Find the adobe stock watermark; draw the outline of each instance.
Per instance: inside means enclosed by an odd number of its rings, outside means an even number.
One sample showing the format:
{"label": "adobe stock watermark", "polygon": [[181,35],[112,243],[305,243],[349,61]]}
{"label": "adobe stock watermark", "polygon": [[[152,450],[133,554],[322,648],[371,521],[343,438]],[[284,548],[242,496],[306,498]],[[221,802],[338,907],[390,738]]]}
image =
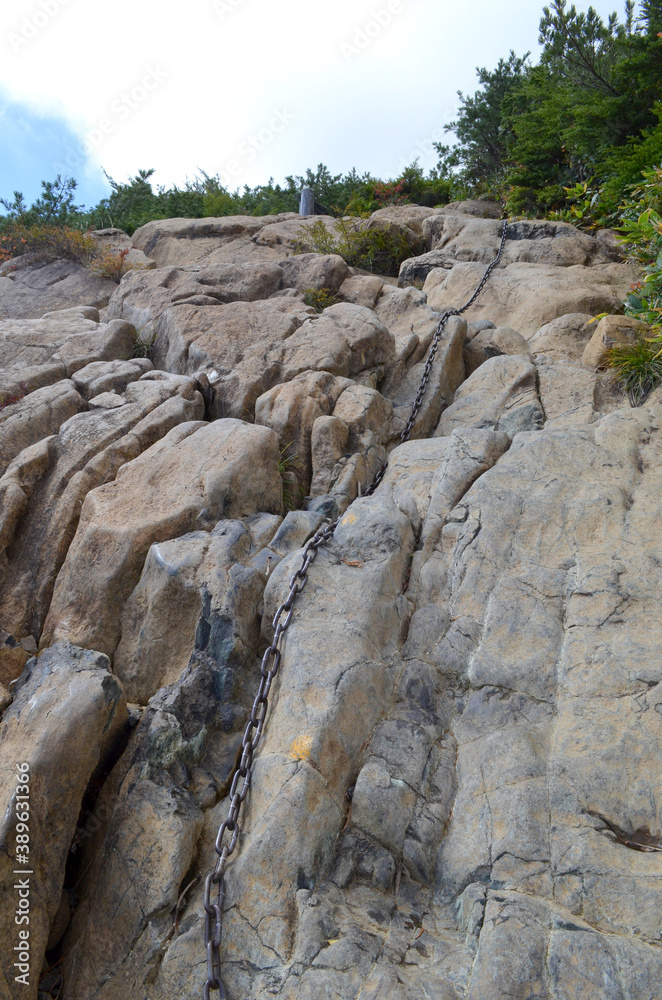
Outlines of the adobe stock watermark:
{"label": "adobe stock watermark", "polygon": [[340,49],[346,61],[350,61],[370,46],[374,40],[380,36],[392,23],[395,17],[404,11],[403,0],[388,0],[384,6],[371,11],[371,17],[364,22],[355,26],[351,39],[341,42]]}
{"label": "adobe stock watermark", "polygon": [[435,143],[443,143],[446,133],[442,125],[430,133],[427,137],[417,140],[415,145],[406,156],[404,155],[400,156],[398,163],[398,169],[400,172],[413,163],[414,160],[439,155],[435,147]]}
{"label": "adobe stock watermark", "polygon": [[212,6],[215,12],[220,19],[224,19],[227,15],[232,13],[246,1],[244,0],[213,0]]}
{"label": "adobe stock watermark", "polygon": [[71,0],[39,0],[38,4],[30,15],[25,17],[17,30],[8,34],[7,39],[13,50],[17,52],[30,43],[55,18],[62,8],[68,4]]}
{"label": "adobe stock watermark", "polygon": [[127,120],[135,110],[139,109],[148,99],[170,76],[169,72],[158,66],[147,68],[139,83],[123,91],[111,102],[107,114],[100,118],[94,127],[88,129],[80,143],[66,146],[64,162],[58,161],[53,162],[53,170],[61,173],[80,167],[88,156],[100,147],[107,136],[113,134],[121,123]]}
{"label": "adobe stock watermark", "polygon": [[16,876],[13,888],[16,894],[14,920],[17,929],[16,943],[13,948],[15,981],[25,986],[30,986],[31,957],[30,952],[30,897],[31,893],[30,876],[34,874],[30,859],[30,768],[27,762],[17,764],[15,798],[15,867],[12,873]]}
{"label": "adobe stock watermark", "polygon": [[233,158],[227,161],[223,170],[218,172],[220,183],[227,188],[238,181],[243,165],[253,162],[295,119],[295,115],[285,108],[276,108],[272,113],[267,124],[256,132],[240,142]]}

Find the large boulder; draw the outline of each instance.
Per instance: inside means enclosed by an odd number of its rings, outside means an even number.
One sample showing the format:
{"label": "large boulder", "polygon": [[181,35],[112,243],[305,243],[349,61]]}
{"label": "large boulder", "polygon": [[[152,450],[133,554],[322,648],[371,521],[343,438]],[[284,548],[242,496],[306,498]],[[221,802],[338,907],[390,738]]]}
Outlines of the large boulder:
{"label": "large boulder", "polygon": [[[269,545],[281,523],[281,517],[260,513],[244,520],[223,520],[210,532],[195,532],[151,546],[139,581],[126,604],[121,620],[121,640],[114,658],[114,671],[122,679],[129,700],[144,704],[162,688],[177,683],[193,655],[213,657],[225,664],[227,687],[235,675],[250,668],[257,646],[260,625],[257,611],[266,581],[265,565],[253,566],[253,557]],[[272,549],[270,566],[280,561]]]}
{"label": "large boulder", "polygon": [[39,319],[0,319],[0,365],[17,382],[24,383],[31,375],[24,370],[57,365],[58,377],[66,377],[85,365],[96,360],[126,359],[130,357],[135,347],[135,330],[131,324],[118,319],[105,323],[100,323],[97,309],[74,307],[58,312],[46,313]]}
{"label": "large boulder", "polygon": [[58,431],[61,425],[75,414],[87,408],[85,400],[79,394],[71,381],[65,380],[35,391],[0,411],[0,476],[4,474],[8,466],[21,450]]}
{"label": "large boulder", "polygon": [[105,783],[91,818],[97,822],[81,827],[85,839],[73,870],[78,904],[63,944],[63,963],[68,995],[75,998],[130,996],[143,976],[145,966],[156,968],[179,915],[178,900],[184,889],[203,824],[202,803],[215,798],[215,788],[198,764],[205,745],[207,726],[220,709],[213,695],[214,676],[202,666],[196,691],[185,683],[148,706],[142,714],[132,740]]}
{"label": "large boulder", "polygon": [[[535,334],[542,326],[567,313],[579,312],[593,314],[617,311],[636,277],[635,269],[626,263],[611,263],[592,266],[576,265],[560,267],[542,263],[519,262],[495,269],[477,302],[464,314],[468,320],[489,319],[499,326],[511,326],[527,339]],[[485,270],[481,263],[458,263],[448,271],[438,268],[430,272],[423,289],[431,306],[438,311],[459,307],[469,300],[482,278]]]}
{"label": "large boulder", "polygon": [[[19,641],[28,636],[39,639],[49,606],[55,581],[77,528],[82,505],[89,491],[114,479],[121,466],[139,455],[180,423],[201,418],[204,414],[204,404],[194,381],[171,376],[159,379],[150,378],[131,382],[117,399],[121,405],[109,410],[95,408],[78,413],[32,446],[23,449],[10,464],[0,482],[0,624]],[[0,679],[6,683],[17,675],[13,658],[0,654]],[[96,363],[90,366],[93,376],[101,377]],[[134,373],[138,377],[142,366],[135,364]],[[71,383],[57,383],[57,387]]]}
{"label": "large boulder", "polygon": [[[423,224],[423,233],[427,241],[428,253],[407,259],[400,265],[399,285],[421,284],[434,269],[450,270],[460,262],[480,262],[486,265],[497,256],[503,230],[503,222],[487,218],[479,218],[447,209],[429,217]],[[521,220],[508,225],[502,260],[505,266],[517,263],[531,263],[567,267],[574,265],[588,265],[602,264],[622,260],[620,251],[605,241],[579,230],[570,224],[535,220]]]}
{"label": "large boulder", "polygon": [[512,436],[522,430],[532,430],[542,427],[545,418],[537,388],[537,370],[526,357],[503,355],[488,359],[460,386],[451,405],[444,411],[434,433],[438,437],[448,436],[455,428],[462,427],[490,428],[506,432]]}
{"label": "large boulder", "polygon": [[387,286],[373,308],[377,316],[395,337],[397,357],[402,362],[401,371],[422,360],[429,346],[440,319],[439,314],[430,307],[423,292],[412,287],[400,289],[394,289]]}
{"label": "large boulder", "polygon": [[609,350],[614,347],[631,347],[650,333],[650,328],[646,323],[631,317],[615,315],[603,317],[597,325],[591,338],[586,345],[581,358],[582,364],[595,370],[603,367],[607,359]]}
{"label": "large boulder", "polygon": [[282,281],[283,288],[291,288],[303,291],[310,288],[319,289],[327,289],[332,292],[337,292],[346,280],[350,278],[351,272],[343,258],[336,254],[325,255],[316,253],[301,253],[288,258],[280,262],[280,268],[283,276]]}
{"label": "large boulder", "polygon": [[188,219],[168,219],[149,222],[135,231],[132,238],[133,246],[145,252],[147,256],[155,260],[159,268],[169,265],[182,265],[194,264],[204,261],[211,263],[235,262],[246,260],[260,261],[281,258],[287,254],[282,252],[274,253],[257,246],[252,239],[265,228],[296,217],[292,212],[261,217],[245,216],[233,216],[218,218]]}
{"label": "large boulder", "polygon": [[[621,259],[621,255],[606,247],[604,242],[568,223],[536,220],[519,220],[508,224],[503,255],[504,264],[523,263],[542,263],[555,266],[592,265]],[[501,241],[503,222],[444,212],[427,220],[423,227],[431,249],[443,251],[456,261],[479,261],[486,264],[495,257]]]}
{"label": "large boulder", "polygon": [[16,265],[13,271],[11,262],[3,268],[3,273],[0,277],[0,320],[37,318],[50,311],[85,305],[101,308],[107,304],[116,287],[116,283],[93,273],[82,265],[69,260],[62,259],[51,262],[29,264],[25,266]]}
{"label": "large boulder", "polygon": [[311,439],[313,425],[318,417],[332,413],[339,396],[349,387],[354,385],[350,379],[333,376],[326,371],[302,373],[291,380],[277,385],[259,397],[255,405],[255,422],[272,428],[277,434],[282,455],[295,472],[304,494],[308,493],[312,476]]}
{"label": "large boulder", "polygon": [[516,331],[509,327],[498,327],[493,329],[489,328],[478,332],[464,348],[464,359],[467,376],[473,372],[490,357],[495,357],[504,355],[530,357],[530,351],[526,340]]}
{"label": "large boulder", "polygon": [[[159,319],[153,354],[157,367],[187,375],[203,368],[212,373],[215,380],[224,380],[235,374],[241,365],[260,381],[260,369],[264,360],[280,341],[286,340],[313,314],[313,310],[303,304],[299,299],[286,297],[265,301],[231,303],[223,307],[209,306],[182,305],[166,310]],[[245,415],[243,400],[228,411],[218,410],[217,415]]]}
{"label": "large boulder", "polygon": [[138,581],[150,545],[196,529],[210,530],[221,518],[247,515],[261,510],[278,514],[282,504],[282,486],[278,468],[278,439],[272,430],[229,419],[209,424],[194,421],[179,424],[137,458],[122,467],[114,481],[89,492],[83,505],[78,529],[57,580],[42,640],[45,645],[64,637],[87,648],[97,648],[112,654],[120,638],[120,618],[125,602]]}
{"label": "large boulder", "polygon": [[406,226],[421,236],[425,220],[447,210],[448,206],[432,208],[411,204],[412,205],[388,206],[372,213],[370,219],[376,222],[387,221]]}
{"label": "large boulder", "polygon": [[[114,742],[126,722],[127,712],[121,685],[110,672],[106,656],[64,644],[56,645],[29,663],[0,724],[1,761],[0,766],[0,939],[3,943],[0,971],[0,992],[5,998],[37,997],[39,975],[51,929],[59,910],[69,852],[86,788],[100,763],[114,750]],[[19,927],[29,929],[27,941],[28,961],[18,970]],[[23,798],[17,799],[18,775],[25,776],[25,787],[19,789]],[[29,916],[29,923],[14,919],[20,909]],[[17,849],[20,844],[28,846],[26,852]],[[27,978],[20,981],[16,977],[27,972]],[[29,807],[21,808],[27,798]]]}
{"label": "large boulder", "polygon": [[529,348],[532,354],[542,354],[552,360],[557,360],[575,362],[581,361],[585,347],[595,331],[596,324],[592,316],[587,313],[571,313],[563,315],[541,327],[529,340]]}
{"label": "large boulder", "polygon": [[127,319],[141,331],[155,333],[158,319],[163,311],[174,304],[193,305],[220,305],[232,302],[250,302],[267,298],[281,288],[283,274],[278,264],[273,261],[259,264],[227,263],[205,266],[165,267],[153,272],[137,272],[127,275],[117,288],[108,307],[108,317]]}
{"label": "large boulder", "polygon": [[[465,367],[463,352],[467,328],[466,321],[461,317],[451,317],[446,326],[429,374],[429,383],[411,431],[413,437],[426,437],[435,427],[443,410],[452,402],[455,393],[464,381]],[[426,362],[422,360],[407,369],[397,384],[386,393],[393,405],[395,416],[400,419],[402,428],[407,423],[425,370]]]}
{"label": "large boulder", "polygon": [[479,199],[468,199],[450,202],[443,208],[443,211],[464,213],[470,215],[480,218],[493,219],[501,219],[503,212],[501,205],[487,199],[481,198]]}

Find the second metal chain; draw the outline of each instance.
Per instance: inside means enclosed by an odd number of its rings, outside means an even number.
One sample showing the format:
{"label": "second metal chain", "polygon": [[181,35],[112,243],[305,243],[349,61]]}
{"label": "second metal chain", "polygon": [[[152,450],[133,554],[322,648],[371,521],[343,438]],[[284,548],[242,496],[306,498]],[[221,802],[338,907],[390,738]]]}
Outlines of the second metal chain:
{"label": "second metal chain", "polygon": [[[328,542],[333,535],[340,521],[340,517],[320,527],[304,547],[300,564],[289,580],[289,594],[277,610],[272,623],[273,639],[263,656],[260,670],[261,679],[242,740],[242,752],[240,760],[233,774],[229,793],[230,803],[227,817],[220,826],[214,847],[218,856],[215,867],[206,877],[204,888],[205,928],[205,944],[207,956],[207,978],[203,990],[203,1000],[210,1000],[211,990],[218,991],[220,1000],[227,1000],[220,973],[220,950],[222,930],[222,912],[225,895],[225,871],[228,860],[236,848],[240,831],[239,820],[242,805],[249,792],[252,775],[253,759],[262,735],[266,718],[269,692],[281,662],[280,639],[292,620],[295,599],[303,590],[308,580],[308,570],[320,547]],[[503,224],[499,249],[496,257],[489,265],[471,298],[461,307],[445,311],[440,319],[432,339],[420,384],[406,425],[399,440],[404,443],[410,439],[427,386],[433,364],[445,326],[451,317],[461,315],[476,301],[493,270],[501,261],[506,241],[508,224],[506,219]],[[385,461],[362,496],[371,496],[383,479],[388,465]]]}

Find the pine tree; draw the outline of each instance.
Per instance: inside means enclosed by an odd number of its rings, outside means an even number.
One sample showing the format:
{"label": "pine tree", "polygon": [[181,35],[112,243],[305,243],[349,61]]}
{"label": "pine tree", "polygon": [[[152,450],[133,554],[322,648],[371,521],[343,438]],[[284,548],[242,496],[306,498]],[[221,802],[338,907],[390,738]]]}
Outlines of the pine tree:
{"label": "pine tree", "polygon": [[640,21],[645,28],[647,34],[655,36],[659,33],[662,33],[662,0],[642,0],[641,7]]}

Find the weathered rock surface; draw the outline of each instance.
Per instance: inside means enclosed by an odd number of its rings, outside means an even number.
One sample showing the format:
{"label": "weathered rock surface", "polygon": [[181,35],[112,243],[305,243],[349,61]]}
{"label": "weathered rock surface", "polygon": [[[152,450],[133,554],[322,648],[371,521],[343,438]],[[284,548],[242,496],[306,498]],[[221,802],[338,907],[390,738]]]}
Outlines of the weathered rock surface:
{"label": "weathered rock surface", "polygon": [[270,427],[277,433],[281,452],[294,469],[305,494],[309,491],[312,473],[311,439],[313,425],[318,417],[331,414],[341,393],[354,384],[350,379],[333,376],[327,371],[306,372],[276,386],[259,397],[255,405],[255,422]]}
{"label": "weathered rock surface", "polygon": [[534,354],[543,354],[550,360],[580,362],[585,348],[595,331],[596,325],[591,315],[586,313],[571,313],[562,316],[541,327],[528,341],[529,350]]}
{"label": "weathered rock surface", "polygon": [[[294,511],[280,525],[277,517],[262,515],[242,521],[227,520],[204,539],[199,532],[153,549],[124,617],[125,634],[118,655],[119,670],[138,668],[127,680],[128,690],[136,691],[136,683],[156,689],[165,681],[172,681],[151,698],[127,755],[122,758],[104,786],[102,804],[108,823],[87,851],[91,864],[79,888],[81,900],[70,934],[72,949],[65,965],[72,995],[113,995],[134,981],[145,961],[157,968],[173,931],[172,910],[177,901],[178,886],[192,860],[203,817],[226,790],[252,698],[259,663],[256,659],[263,589],[269,569],[262,556],[266,550],[275,563],[305,541],[321,522],[321,517]],[[134,865],[150,867],[150,888],[139,906],[140,885],[120,902],[102,859],[111,844],[123,843],[128,831],[127,816],[150,833],[130,846]],[[177,651],[185,656],[192,647],[190,662],[177,679],[164,677],[157,650],[149,651],[156,632],[162,656],[173,657],[167,642],[175,640]],[[160,850],[162,837],[169,838],[168,852]],[[111,922],[116,929],[110,939],[104,930]],[[163,826],[155,828],[151,818],[155,813]],[[79,862],[84,871],[89,860],[84,855]],[[178,619],[164,622],[176,609]]]}
{"label": "weathered rock surface", "polygon": [[538,429],[543,426],[544,416],[537,389],[537,370],[525,357],[497,356],[486,361],[460,386],[451,405],[443,413],[434,433],[438,437],[448,436],[456,427],[487,427],[504,431],[512,436],[521,431]]}
{"label": "weathered rock surface", "polygon": [[37,390],[21,400],[7,406],[0,412],[0,475],[4,473],[12,459],[24,449],[44,438],[56,432],[67,419],[86,407],[85,402],[70,380],[62,380],[54,385]]}
{"label": "weathered rock surface", "polygon": [[41,366],[61,366],[53,369],[53,379],[71,374],[88,363],[98,360],[124,359],[130,357],[135,345],[135,330],[129,323],[119,320],[99,324],[98,310],[77,307],[53,313],[46,313],[39,319],[0,319],[0,362],[5,376],[9,375],[22,385],[31,375],[30,369]]}
{"label": "weathered rock surface", "polygon": [[31,264],[13,271],[8,267],[4,268],[0,281],[0,320],[36,318],[51,310],[57,310],[86,305],[100,308],[107,304],[116,287],[114,282],[92,273],[89,269],[71,261],[59,260],[47,263]]}
{"label": "weathered rock surface", "polygon": [[597,369],[603,366],[608,350],[615,346],[629,346],[648,333],[649,328],[646,324],[634,318],[622,316],[605,316],[600,320],[591,338],[586,345],[581,359],[583,364],[590,368]]}
{"label": "weathered rock surface", "polygon": [[266,227],[275,225],[285,220],[299,218],[290,212],[279,215],[262,217],[238,216],[213,219],[167,219],[148,223],[135,231],[132,238],[133,245],[155,260],[159,268],[172,264],[183,265],[205,261],[209,263],[234,262],[253,259],[265,260],[278,259],[284,255],[282,251],[278,254],[265,253],[262,247],[257,248],[252,239]]}
{"label": "weathered rock surface", "polygon": [[[2,964],[0,971],[0,994],[7,998],[29,997],[36,1000],[38,974],[63,889],[66,863],[85,790],[104,753],[108,752],[126,720],[126,707],[120,682],[109,672],[109,661],[104,655],[63,644],[53,646],[28,664],[0,726],[1,755],[0,773],[1,824],[0,877]],[[29,928],[29,985],[16,981],[14,946],[19,944],[19,925]],[[29,891],[20,893],[29,905],[22,910],[29,914],[29,924],[14,922],[19,906],[18,879]],[[17,798],[17,774],[29,774],[28,786],[20,789],[22,800]],[[26,857],[30,863],[21,865],[18,858]],[[27,796],[29,809],[20,808]],[[16,875],[14,869],[25,871],[26,875]],[[28,839],[19,831],[29,829]],[[19,843],[29,849],[18,850]]]}
{"label": "weathered rock surface", "polygon": [[518,355],[526,358],[530,357],[529,347],[526,340],[516,331],[509,327],[499,327],[494,329],[486,329],[477,333],[466,346],[464,350],[464,360],[467,376],[474,371],[489,358],[504,355]]}
{"label": "weathered rock surface", "polygon": [[[594,316],[601,312],[612,312],[620,308],[635,276],[631,266],[623,263],[608,263],[589,266],[578,264],[561,268],[543,263],[518,262],[495,270],[483,295],[465,314],[467,320],[490,319],[498,326],[511,326],[528,339],[544,325],[564,314],[582,312]],[[476,263],[461,263],[453,266],[449,272],[440,267],[430,272],[423,289],[431,306],[440,311],[450,308],[457,308],[468,301],[484,272],[484,267]]]}
{"label": "weathered rock surface", "polygon": [[[592,324],[595,313],[617,308],[634,275],[609,233],[590,235],[556,223],[525,221],[509,225],[505,256],[469,314],[445,326],[411,441],[399,444],[442,309],[469,299],[499,243],[498,207],[481,202],[443,207],[391,206],[360,225],[397,230],[426,252],[403,265],[401,283],[349,269],[338,256],[296,253],[301,225],[337,228],[332,218],[288,216],[154,221],[130,238],[114,232],[98,237],[146,253],[158,266],[124,277],[101,324],[97,309],[81,305],[34,319],[0,319],[0,432],[5,466],[0,485],[0,757],[30,761],[38,791],[31,842],[38,871],[32,985],[46,950],[40,1000],[167,1000],[199,997],[205,977],[202,892],[276,610],[287,593],[304,544],[326,518],[341,517],[333,539],[318,551],[295,605],[227,878],[221,966],[229,1000],[508,1000],[658,1000],[662,866],[660,627],[656,605],[662,559],[655,531],[662,463],[662,397],[657,389],[640,409],[631,409],[590,352],[635,335],[617,316]],[[305,288],[330,288],[341,301],[318,314],[302,300]],[[11,878],[0,939],[4,957],[14,946]],[[387,458],[387,472],[373,496],[361,495]],[[17,997],[8,961],[0,997]]]}
{"label": "weathered rock surface", "polygon": [[237,363],[232,372],[216,385],[216,409],[231,415],[250,414],[258,396],[275,385],[289,381],[308,370],[323,371],[342,377],[360,377],[375,384],[381,382],[395,361],[395,344],[393,336],[370,309],[348,303],[340,303],[324,310],[322,314],[308,318],[271,350],[267,349],[267,338]]}
{"label": "weathered rock surface", "polygon": [[[446,209],[429,217],[422,223],[422,231],[428,245],[428,252],[403,262],[400,269],[399,285],[422,283],[433,269],[451,269],[459,262],[477,261],[486,264],[496,257],[503,229],[503,222],[485,218],[472,217],[468,214]],[[522,262],[560,266],[603,264],[621,259],[620,252],[593,236],[565,223],[522,220],[508,224],[503,256],[503,266]]]}
{"label": "weathered rock surface", "polygon": [[[5,629],[19,639],[26,635],[40,636],[51,599],[55,581],[77,528],[83,502],[90,490],[114,479],[120,467],[154,444],[177,425],[204,416],[204,405],[194,382],[171,377],[167,380],[133,382],[128,386],[120,408],[85,411],[64,422],[59,430],[22,451],[9,466],[0,481],[0,619]],[[6,683],[17,675],[0,653],[0,678]],[[27,400],[33,400],[40,393],[34,392]],[[71,383],[58,383],[54,388]]]}
{"label": "weathered rock surface", "polygon": [[489,200],[480,198],[482,199],[469,199],[448,203],[443,210],[464,213],[482,218],[491,218],[496,219],[501,218],[503,213],[500,205]]}
{"label": "weathered rock surface", "polygon": [[[121,679],[130,700],[144,704],[163,687],[176,683],[195,649],[206,655],[211,655],[230,672],[249,662],[257,646],[259,623],[256,609],[261,600],[266,578],[263,567],[247,567],[253,557],[271,541],[281,520],[278,516],[261,514],[245,521],[223,520],[210,532],[196,532],[151,546],[140,579],[123,612],[121,626],[122,637],[114,659],[114,669]],[[281,558],[271,550],[273,566]]]}
{"label": "weathered rock surface", "polygon": [[[251,514],[259,510],[278,513],[282,504],[282,487],[278,471],[278,442],[274,431],[230,419],[207,425],[199,421],[188,421],[174,428],[134,460],[121,467],[114,481],[89,492],[82,507],[79,526],[59,575],[41,641],[46,644],[63,638],[82,646],[113,652],[119,639],[119,615],[140,574],[150,545],[198,528],[209,529],[221,518]],[[89,562],[95,565],[94,577],[90,581]]]}
{"label": "weathered rock surface", "polygon": [[[436,356],[430,372],[430,385],[424,397],[412,431],[414,436],[427,436],[435,427],[442,411],[453,398],[455,392],[463,382],[465,371],[463,348],[466,335],[466,321],[460,317],[452,317],[447,324]],[[405,424],[425,369],[425,361],[420,361],[409,368],[395,389],[388,393],[393,404],[395,413]]]}

